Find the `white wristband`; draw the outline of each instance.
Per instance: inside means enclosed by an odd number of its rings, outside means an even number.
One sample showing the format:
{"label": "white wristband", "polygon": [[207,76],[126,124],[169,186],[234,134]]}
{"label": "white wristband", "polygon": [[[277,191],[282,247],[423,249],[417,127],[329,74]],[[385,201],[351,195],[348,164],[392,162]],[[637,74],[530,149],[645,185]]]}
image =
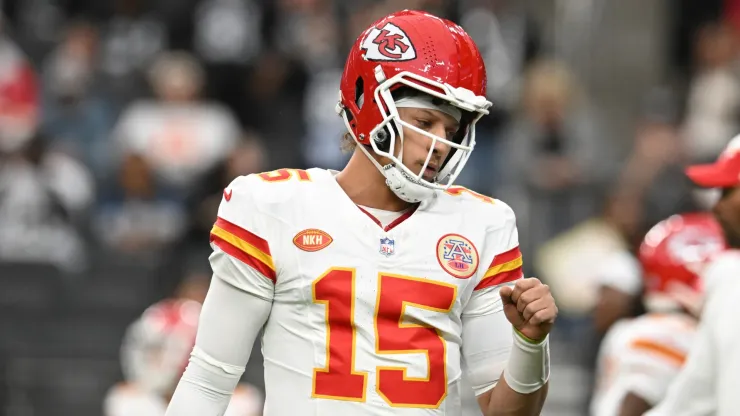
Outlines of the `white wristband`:
{"label": "white wristband", "polygon": [[514,330],[512,350],[510,356],[507,366],[504,370],[504,378],[511,389],[522,394],[529,394],[538,390],[546,384],[550,375],[549,336],[539,343],[535,343],[525,337]]}

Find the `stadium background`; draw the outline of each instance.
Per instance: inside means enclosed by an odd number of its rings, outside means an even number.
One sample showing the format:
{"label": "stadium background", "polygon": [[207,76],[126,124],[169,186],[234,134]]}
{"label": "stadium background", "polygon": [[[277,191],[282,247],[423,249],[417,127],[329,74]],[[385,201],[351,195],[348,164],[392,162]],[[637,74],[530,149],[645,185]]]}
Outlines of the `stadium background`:
{"label": "stadium background", "polygon": [[[346,159],[338,146],[344,127],[334,112],[339,76],[348,47],[363,28],[380,16],[402,8],[424,9],[460,22],[478,43],[488,65],[490,99],[495,103],[494,114],[480,123],[477,148],[459,183],[509,202],[518,213],[521,241],[529,273],[551,284],[562,313],[553,338],[553,379],[545,415],[581,415],[590,390],[595,338],[590,315],[596,299],[599,260],[610,251],[634,246],[647,226],[673,213],[705,207],[712,195],[696,193],[680,172],[687,162],[713,159],[737,130],[740,90],[737,62],[740,0],[410,0],[406,1],[270,0],[3,0],[0,24],[0,415],[99,415],[105,390],[122,378],[118,353],[125,328],[151,303],[173,294],[200,297],[209,280],[208,235],[224,186],[236,175],[287,167],[341,167]],[[252,358],[244,379],[262,387],[259,355]]]}

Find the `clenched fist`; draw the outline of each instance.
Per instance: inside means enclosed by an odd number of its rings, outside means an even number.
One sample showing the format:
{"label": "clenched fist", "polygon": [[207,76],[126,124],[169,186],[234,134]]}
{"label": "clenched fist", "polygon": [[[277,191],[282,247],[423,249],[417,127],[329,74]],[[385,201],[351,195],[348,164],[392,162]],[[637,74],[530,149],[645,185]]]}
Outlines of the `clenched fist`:
{"label": "clenched fist", "polygon": [[507,286],[501,288],[500,293],[504,306],[504,313],[513,327],[526,337],[536,341],[541,341],[549,334],[558,313],[558,309],[548,287],[536,278],[525,278],[517,281],[513,287]]}

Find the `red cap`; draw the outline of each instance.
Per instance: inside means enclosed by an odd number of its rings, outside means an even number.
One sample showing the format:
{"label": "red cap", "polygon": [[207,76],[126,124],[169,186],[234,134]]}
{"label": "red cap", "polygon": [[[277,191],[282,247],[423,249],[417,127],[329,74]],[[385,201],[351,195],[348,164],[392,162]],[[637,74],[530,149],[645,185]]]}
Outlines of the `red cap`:
{"label": "red cap", "polygon": [[688,167],[685,172],[690,179],[699,186],[709,188],[728,188],[740,185],[740,136],[736,136],[731,141],[715,163],[709,164],[701,164]]}

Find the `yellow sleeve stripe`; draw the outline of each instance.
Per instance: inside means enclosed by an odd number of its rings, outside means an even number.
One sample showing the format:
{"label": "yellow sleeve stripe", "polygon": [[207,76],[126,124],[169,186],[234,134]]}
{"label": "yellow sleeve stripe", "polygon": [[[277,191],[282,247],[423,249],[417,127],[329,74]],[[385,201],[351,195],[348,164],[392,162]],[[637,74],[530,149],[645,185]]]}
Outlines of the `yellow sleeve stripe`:
{"label": "yellow sleeve stripe", "polygon": [[489,268],[486,272],[483,278],[491,277],[501,273],[508,272],[516,269],[522,267],[523,263],[522,257],[520,256],[508,262],[498,265]]}

